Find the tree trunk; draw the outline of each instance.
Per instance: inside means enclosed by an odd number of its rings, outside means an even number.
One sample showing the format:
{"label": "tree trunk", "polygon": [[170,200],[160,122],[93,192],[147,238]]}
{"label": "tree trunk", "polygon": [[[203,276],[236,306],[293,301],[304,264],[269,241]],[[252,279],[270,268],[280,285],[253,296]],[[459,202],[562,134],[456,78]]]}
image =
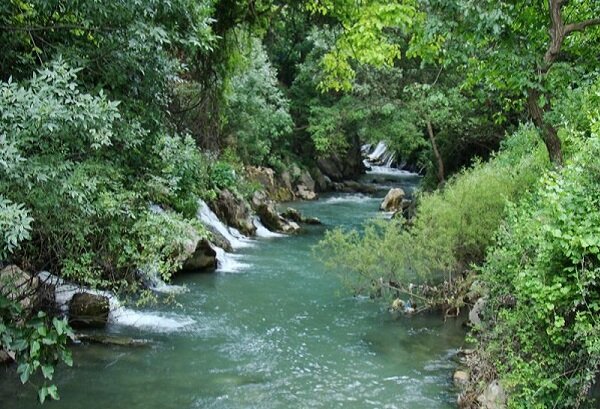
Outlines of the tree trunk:
{"label": "tree trunk", "polygon": [[560,167],[563,163],[563,158],[562,153],[561,142],[558,136],[556,128],[544,121],[544,113],[550,110],[550,105],[548,101],[542,110],[539,104],[540,92],[534,89],[529,89],[527,93],[527,103],[530,115],[534,123],[540,130],[542,134],[542,138],[547,149],[550,161],[556,166]]}
{"label": "tree trunk", "polygon": [[[582,31],[589,27],[600,25],[600,18],[595,18],[569,24],[565,24],[562,13],[562,7],[568,2],[565,0],[548,0],[550,19],[550,25],[549,29],[550,41],[543,59],[543,63],[537,68],[536,75],[540,75],[543,79],[558,58],[560,54],[562,46],[566,37],[575,32]],[[539,104],[540,96],[540,92],[535,89],[531,88],[527,90],[527,103],[530,115],[534,123],[541,131],[543,140],[547,148],[550,160],[556,166],[562,166],[563,160],[561,142],[558,136],[556,128],[544,121],[544,113],[550,111],[550,105],[549,98],[542,109]]]}
{"label": "tree trunk", "polygon": [[438,149],[437,145],[433,131],[432,125],[430,121],[427,121],[427,129],[429,138],[435,158],[437,163],[437,174],[439,185],[442,185],[445,181],[445,176],[444,165],[442,157]]}

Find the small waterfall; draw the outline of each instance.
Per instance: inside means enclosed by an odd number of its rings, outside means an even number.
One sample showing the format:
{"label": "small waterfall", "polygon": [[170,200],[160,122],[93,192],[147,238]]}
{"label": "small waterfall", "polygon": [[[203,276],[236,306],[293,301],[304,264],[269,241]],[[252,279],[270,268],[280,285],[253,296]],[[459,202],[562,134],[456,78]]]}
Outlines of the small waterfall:
{"label": "small waterfall", "polygon": [[148,266],[138,271],[138,275],[147,287],[152,290],[159,293],[172,294],[183,293],[188,289],[184,286],[168,284],[161,278],[157,270],[154,266]]}
{"label": "small waterfall", "polygon": [[253,244],[244,236],[238,231],[236,229],[230,228],[220,221],[216,215],[204,201],[200,200],[197,216],[203,223],[209,227],[214,229],[226,239],[230,242],[232,248],[235,249],[252,246]]}
{"label": "small waterfall", "polygon": [[[369,153],[370,149],[363,152],[364,158],[363,162],[368,169],[367,173],[371,174],[375,174],[399,176],[414,176],[415,173],[396,168],[394,165],[396,164],[396,158],[394,152],[389,151],[385,142],[381,141],[376,146],[371,153]],[[367,147],[367,145],[363,145],[363,149]]]}
{"label": "small waterfall", "polygon": [[109,324],[133,327],[154,330],[161,332],[168,332],[181,329],[194,323],[194,320],[186,317],[172,316],[165,316],[154,313],[148,312],[137,311],[124,307],[114,294],[107,291],[93,290],[84,288],[67,282],[56,276],[44,271],[38,274],[39,279],[44,282],[55,287],[56,302],[62,313],[67,315],[69,304],[74,295],[80,292],[86,292],[97,295],[108,297],[110,311],[108,320]]}
{"label": "small waterfall", "polygon": [[[213,229],[224,237],[230,243],[232,248],[236,249],[253,246],[253,243],[236,229],[226,226],[216,215],[204,201],[200,200],[198,214],[197,216],[208,228]],[[237,272],[250,266],[239,261],[240,256],[234,254],[228,253],[223,249],[214,245],[213,247],[217,254],[217,272]]]}
{"label": "small waterfall", "polygon": [[382,157],[387,150],[387,147],[385,143],[381,141],[377,145],[373,151],[373,152],[367,155],[367,159],[371,162],[376,163],[376,162],[380,162]]}
{"label": "small waterfall", "polygon": [[253,219],[253,223],[256,228],[256,233],[257,237],[265,238],[286,237],[284,234],[273,232],[267,229],[261,222],[258,216],[254,216]]}
{"label": "small waterfall", "polygon": [[220,272],[235,273],[248,268],[251,265],[239,261],[241,256],[234,254],[225,252],[222,248],[214,246],[214,250],[216,251],[217,264],[217,271]]}

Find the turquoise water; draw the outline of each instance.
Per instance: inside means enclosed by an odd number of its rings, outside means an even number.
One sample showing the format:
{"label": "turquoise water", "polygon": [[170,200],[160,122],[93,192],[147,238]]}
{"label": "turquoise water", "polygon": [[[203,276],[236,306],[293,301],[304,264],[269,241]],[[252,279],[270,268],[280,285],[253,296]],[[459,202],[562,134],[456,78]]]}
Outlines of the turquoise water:
{"label": "turquoise water", "polygon": [[[407,317],[395,317],[379,304],[367,299],[349,297],[334,274],[326,272],[316,258],[312,249],[329,226],[358,226],[367,218],[382,216],[376,212],[381,199],[357,195],[329,195],[316,202],[293,204],[307,215],[319,217],[326,225],[310,227],[300,236],[254,240],[252,246],[239,251],[241,262],[248,266],[235,273],[191,274],[177,278],[175,284],[187,286],[188,291],[175,297],[177,305],[165,305],[153,312],[181,325],[165,325],[158,316],[154,327],[110,327],[111,332],[151,340],[149,346],[125,348],[87,345],[74,347],[74,369],[58,368],[56,379],[62,400],[46,405],[50,408],[396,408],[455,408],[456,391],[452,388],[453,353],[463,344],[464,332],[459,321],[444,322],[439,315]],[[19,386],[14,372],[0,370],[0,409],[37,407],[34,388]],[[400,181],[411,190],[418,179],[402,177]]]}

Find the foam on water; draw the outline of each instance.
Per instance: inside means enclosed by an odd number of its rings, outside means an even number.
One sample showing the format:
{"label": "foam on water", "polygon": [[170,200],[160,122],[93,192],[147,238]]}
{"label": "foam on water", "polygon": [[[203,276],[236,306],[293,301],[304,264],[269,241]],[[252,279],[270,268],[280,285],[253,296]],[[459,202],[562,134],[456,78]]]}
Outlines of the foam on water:
{"label": "foam on water", "polygon": [[371,169],[367,171],[367,174],[379,174],[384,175],[405,176],[419,176],[419,174],[408,171],[400,169],[384,166],[371,166]]}
{"label": "foam on water", "polygon": [[138,272],[140,276],[149,289],[159,293],[170,294],[178,294],[187,291],[187,288],[184,286],[168,284],[161,278],[156,268],[149,266]]}
{"label": "foam on water", "polygon": [[191,318],[178,316],[173,314],[167,316],[152,312],[137,311],[123,306],[119,300],[112,293],[105,291],[87,289],[67,282],[60,278],[44,271],[39,273],[38,277],[44,282],[55,286],[56,302],[62,312],[67,314],[69,302],[75,294],[85,291],[89,293],[104,296],[108,298],[110,311],[108,320],[109,324],[134,327],[162,332],[168,332],[178,330],[190,325],[195,322]]}
{"label": "foam on water", "polygon": [[362,194],[344,194],[346,195],[331,197],[323,201],[326,203],[332,204],[339,203],[358,203],[370,201],[377,200],[372,197]]}
{"label": "foam on water", "polygon": [[256,233],[257,237],[266,238],[286,237],[284,234],[273,232],[269,230],[261,223],[260,219],[256,216],[254,216],[253,219],[253,223],[256,228]]}
{"label": "foam on water", "polygon": [[216,215],[204,201],[199,200],[198,204],[199,204],[197,216],[200,220],[208,226],[214,229],[229,241],[233,249],[248,247],[252,246],[254,244],[238,231],[225,225]]}
{"label": "foam on water", "polygon": [[237,273],[250,267],[250,264],[244,263],[238,260],[243,256],[225,252],[222,248],[214,246],[213,247],[217,254],[217,272]]}

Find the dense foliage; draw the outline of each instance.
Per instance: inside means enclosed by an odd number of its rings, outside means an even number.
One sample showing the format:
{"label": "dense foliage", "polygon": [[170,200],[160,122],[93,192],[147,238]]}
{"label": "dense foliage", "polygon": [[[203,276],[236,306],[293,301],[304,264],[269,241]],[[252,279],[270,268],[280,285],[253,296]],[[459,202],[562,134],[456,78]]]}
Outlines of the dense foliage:
{"label": "dense foliage", "polygon": [[[512,392],[512,407],[576,406],[585,402],[585,393],[598,369],[598,159],[598,54],[600,50],[600,3],[592,0],[532,2],[521,1],[425,0],[366,1],[332,0],[283,1],[185,0],[125,0],[119,1],[7,0],[0,3],[0,268],[13,263],[32,273],[45,270],[86,286],[136,292],[141,288],[140,271],[151,271],[168,280],[182,265],[180,254],[188,242],[210,234],[196,219],[199,199],[213,200],[222,188],[248,199],[258,187],[243,180],[246,165],[272,167],[279,173],[296,166],[313,169],[330,159],[356,158],[361,144],[385,141],[401,164],[425,173],[424,189],[416,195],[416,215],[410,220],[369,223],[362,231],[329,231],[321,248],[326,262],[339,269],[357,292],[374,295],[413,293],[413,283],[451,286],[475,269],[489,291],[489,320],[479,334],[500,378]],[[24,306],[5,288],[0,293],[0,346],[14,355],[23,382],[38,372],[50,383],[56,362],[71,362],[65,344],[70,332],[63,320]],[[44,383],[39,399],[58,398],[56,387]],[[507,294],[518,300],[512,308],[501,303]],[[547,156],[557,168],[550,172]]]}
{"label": "dense foliage", "polygon": [[418,206],[417,213],[408,223],[402,219],[395,219],[391,222],[376,221],[366,226],[364,233],[357,231],[345,232],[339,229],[328,232],[320,250],[326,262],[349,278],[354,289],[372,295],[380,290],[378,283],[393,283],[402,287],[423,282],[437,284],[462,273],[469,264],[483,261],[486,249],[493,241],[495,232],[506,214],[507,202],[518,198],[534,185],[546,164],[534,130],[526,126],[505,141],[501,151],[486,163],[479,162],[453,177],[443,190],[420,194],[417,198]]}

